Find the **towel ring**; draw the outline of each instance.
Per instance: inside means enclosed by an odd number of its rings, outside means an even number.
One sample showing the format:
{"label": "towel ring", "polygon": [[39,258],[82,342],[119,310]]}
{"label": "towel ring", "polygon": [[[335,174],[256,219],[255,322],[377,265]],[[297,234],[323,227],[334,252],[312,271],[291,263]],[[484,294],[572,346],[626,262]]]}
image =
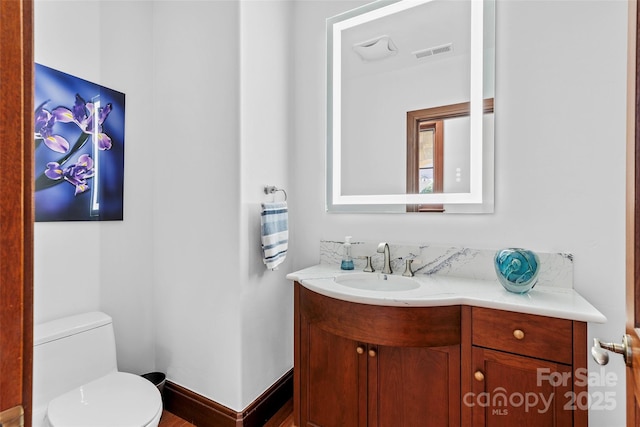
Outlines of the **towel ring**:
{"label": "towel ring", "polygon": [[272,194],[279,191],[283,192],[284,196],[284,201],[287,201],[287,194],[285,190],[284,189],[280,189],[275,186],[265,186],[264,189],[264,193],[267,194]]}

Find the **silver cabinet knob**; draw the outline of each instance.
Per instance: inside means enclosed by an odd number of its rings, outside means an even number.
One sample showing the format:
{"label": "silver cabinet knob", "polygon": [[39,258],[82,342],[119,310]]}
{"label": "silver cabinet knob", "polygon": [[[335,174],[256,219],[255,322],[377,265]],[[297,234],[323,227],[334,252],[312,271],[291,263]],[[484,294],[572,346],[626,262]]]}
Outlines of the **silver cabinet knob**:
{"label": "silver cabinet knob", "polygon": [[632,365],[632,354],[631,337],[627,334],[625,334],[622,339],[622,344],[601,342],[598,338],[594,338],[594,344],[591,350],[592,356],[597,363],[601,365],[606,365],[610,359],[607,350],[618,354],[622,354],[627,367]]}

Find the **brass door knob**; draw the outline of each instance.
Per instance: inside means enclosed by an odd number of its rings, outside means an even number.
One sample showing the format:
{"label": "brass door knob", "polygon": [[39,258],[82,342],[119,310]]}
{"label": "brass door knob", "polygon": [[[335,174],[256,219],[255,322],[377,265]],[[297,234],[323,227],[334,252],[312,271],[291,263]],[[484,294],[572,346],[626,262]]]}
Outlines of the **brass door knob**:
{"label": "brass door knob", "polygon": [[517,329],[513,331],[513,335],[516,339],[521,340],[523,339],[525,335],[524,331],[520,330],[521,329]]}
{"label": "brass door knob", "polygon": [[368,353],[370,357],[376,357],[376,353],[377,354],[375,349],[369,349]]}
{"label": "brass door knob", "polygon": [[474,375],[475,380],[479,381],[483,381],[484,379],[484,374],[480,371],[479,370],[475,372]]}
{"label": "brass door knob", "polygon": [[358,346],[356,350],[357,353],[360,354],[364,354],[364,347],[362,346]]}

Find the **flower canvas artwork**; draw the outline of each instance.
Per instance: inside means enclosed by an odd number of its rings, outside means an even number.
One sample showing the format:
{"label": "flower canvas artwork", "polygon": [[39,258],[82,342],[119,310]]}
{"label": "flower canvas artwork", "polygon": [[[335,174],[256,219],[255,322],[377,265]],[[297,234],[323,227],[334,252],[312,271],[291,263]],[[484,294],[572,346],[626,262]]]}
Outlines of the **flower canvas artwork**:
{"label": "flower canvas artwork", "polygon": [[125,94],[37,63],[35,73],[35,132],[34,136],[35,152],[35,220],[39,222],[58,221],[93,221],[123,220]]}

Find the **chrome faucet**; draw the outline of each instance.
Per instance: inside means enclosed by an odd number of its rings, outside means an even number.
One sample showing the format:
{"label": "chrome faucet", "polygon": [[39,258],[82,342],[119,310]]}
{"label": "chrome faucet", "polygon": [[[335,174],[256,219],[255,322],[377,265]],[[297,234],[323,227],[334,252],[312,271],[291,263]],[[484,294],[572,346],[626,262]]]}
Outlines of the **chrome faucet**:
{"label": "chrome faucet", "polygon": [[383,242],[378,245],[377,252],[380,253],[384,253],[384,264],[383,268],[381,272],[384,274],[392,274],[392,271],[390,263],[390,252],[388,243],[384,242]]}

